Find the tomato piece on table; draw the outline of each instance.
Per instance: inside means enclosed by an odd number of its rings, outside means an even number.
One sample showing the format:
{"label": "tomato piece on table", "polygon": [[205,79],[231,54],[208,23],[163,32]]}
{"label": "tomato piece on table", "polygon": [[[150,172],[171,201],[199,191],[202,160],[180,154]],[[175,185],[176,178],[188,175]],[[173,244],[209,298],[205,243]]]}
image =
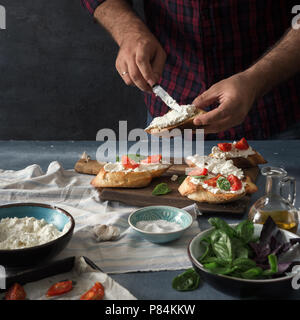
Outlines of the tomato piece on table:
{"label": "tomato piece on table", "polygon": [[55,284],[50,287],[46,295],[49,297],[60,295],[64,294],[72,290],[73,288],[73,282],[70,280],[65,280],[67,281],[62,281]]}
{"label": "tomato piece on table", "polygon": [[248,143],[245,138],[242,138],[240,141],[236,142],[235,147],[236,148],[240,150],[247,150],[249,147]]}
{"label": "tomato piece on table", "polygon": [[5,300],[25,300],[26,298],[26,293],[24,289],[20,284],[16,283],[10,287],[5,296]]}
{"label": "tomato piece on table", "polygon": [[219,143],[218,146],[221,151],[226,152],[231,151],[232,147],[232,144],[230,143]]}
{"label": "tomato piece on table", "polygon": [[217,185],[217,181],[219,177],[223,177],[221,176],[223,175],[219,174],[217,176],[204,181],[204,183],[208,185],[209,186],[216,187]]}
{"label": "tomato piece on table", "polygon": [[160,163],[162,159],[162,155],[160,154],[156,155],[153,155],[149,156],[145,159],[141,160],[140,162],[144,164],[155,163]]}
{"label": "tomato piece on table", "polygon": [[129,169],[134,169],[138,167],[139,167],[139,163],[135,162],[134,160],[129,158],[127,155],[123,155],[121,161],[124,168]]}
{"label": "tomato piece on table", "polygon": [[234,175],[229,175],[227,178],[227,180],[230,182],[231,186],[231,190],[233,191],[237,191],[241,189],[242,187],[242,182],[239,178]]}
{"label": "tomato piece on table", "polygon": [[208,173],[208,169],[206,168],[196,168],[198,169],[194,169],[187,174],[190,176],[206,176]]}
{"label": "tomato piece on table", "polygon": [[103,285],[99,282],[96,282],[92,288],[90,289],[80,297],[80,300],[102,300],[104,296],[104,289]]}

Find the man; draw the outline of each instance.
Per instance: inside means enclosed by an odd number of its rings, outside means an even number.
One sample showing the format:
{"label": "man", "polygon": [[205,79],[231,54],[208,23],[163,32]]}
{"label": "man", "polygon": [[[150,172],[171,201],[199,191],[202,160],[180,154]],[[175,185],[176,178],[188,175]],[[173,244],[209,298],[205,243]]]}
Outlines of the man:
{"label": "man", "polygon": [[300,70],[300,29],[291,28],[292,10],[296,1],[278,0],[196,0],[192,1],[172,0],[148,0],[144,2],[146,24],[136,15],[127,0],[81,0],[95,19],[107,29],[120,47],[116,62],[116,69],[127,85],[135,85],[145,92],[145,101],[151,116],[166,114],[168,108],[151,92],[151,85],[159,83],[181,104],[194,103],[197,107],[212,110],[205,115],[198,116],[194,121],[195,125],[204,126],[207,139],[232,140],[244,137],[248,139],[268,139],[300,123],[300,75],[290,78]]}

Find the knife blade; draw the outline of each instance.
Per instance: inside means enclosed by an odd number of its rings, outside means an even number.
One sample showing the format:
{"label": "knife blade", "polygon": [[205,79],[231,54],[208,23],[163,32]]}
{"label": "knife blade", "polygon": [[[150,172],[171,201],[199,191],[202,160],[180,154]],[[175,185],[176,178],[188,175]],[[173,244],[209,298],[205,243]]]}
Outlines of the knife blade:
{"label": "knife blade", "polygon": [[174,110],[180,113],[182,112],[182,108],[167,92],[159,85],[154,85],[152,88],[152,89],[156,96],[158,96],[169,108]]}

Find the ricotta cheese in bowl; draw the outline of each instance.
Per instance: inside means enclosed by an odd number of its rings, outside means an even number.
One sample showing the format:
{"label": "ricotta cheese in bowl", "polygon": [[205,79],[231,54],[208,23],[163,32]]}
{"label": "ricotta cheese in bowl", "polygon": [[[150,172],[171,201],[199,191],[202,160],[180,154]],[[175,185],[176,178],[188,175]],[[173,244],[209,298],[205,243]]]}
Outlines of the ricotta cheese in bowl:
{"label": "ricotta cheese in bowl", "polygon": [[37,203],[31,203],[27,202],[23,203],[18,202],[0,206],[0,263],[6,267],[26,267],[38,264],[57,256],[67,245],[72,238],[75,226],[75,221],[71,214],[65,210],[49,204]]}
{"label": "ricotta cheese in bowl", "polygon": [[64,228],[63,231],[59,231],[53,224],[48,223],[43,219],[37,219],[33,217],[28,217],[20,218],[15,217],[11,218],[4,218],[0,220],[0,250],[9,250],[27,248],[36,246],[44,244],[54,240],[62,236],[68,231],[70,227],[70,223],[67,223]]}

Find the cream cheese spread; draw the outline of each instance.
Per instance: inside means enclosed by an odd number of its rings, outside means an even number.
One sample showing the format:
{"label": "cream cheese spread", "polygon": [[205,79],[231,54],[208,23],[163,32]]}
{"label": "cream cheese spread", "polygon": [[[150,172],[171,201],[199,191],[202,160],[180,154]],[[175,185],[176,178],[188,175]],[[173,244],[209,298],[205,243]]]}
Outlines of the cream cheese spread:
{"label": "cream cheese spread", "polygon": [[166,164],[156,163],[142,164],[141,162],[137,168],[133,169],[129,168],[129,169],[123,167],[122,163],[120,162],[116,162],[114,163],[110,162],[104,165],[104,170],[108,172],[137,172],[154,171],[162,169],[165,169],[169,167],[170,166]]}
{"label": "cream cheese spread", "polygon": [[182,111],[181,112],[175,111],[177,110],[172,110],[168,112],[163,116],[154,118],[150,124],[146,129],[158,128],[160,129],[172,126],[173,125],[180,123],[192,117],[196,114],[197,108],[193,105],[181,105],[180,107]]}
{"label": "cream cheese spread", "polygon": [[47,223],[44,219],[39,220],[33,217],[29,217],[19,218],[13,217],[15,218],[4,218],[0,220],[0,249],[4,250],[8,250],[26,248],[40,245],[54,240],[66,233],[70,227],[70,224],[67,224],[62,232],[60,231],[52,224]]}
{"label": "cream cheese spread", "polygon": [[244,177],[244,174],[242,170],[234,165],[232,160],[221,159],[217,159],[207,156],[202,156],[195,154],[197,155],[187,157],[188,161],[193,163],[197,167],[202,168],[206,168],[210,174],[204,179],[199,179],[192,177],[190,178],[190,182],[196,185],[201,185],[202,187],[215,194],[218,193],[245,193],[245,182],[242,182],[242,188],[236,191],[230,191],[221,190],[220,188],[207,185],[204,181],[214,177],[219,174],[223,175],[223,176],[227,177],[232,174],[239,178],[241,181]]}
{"label": "cream cheese spread", "polygon": [[247,157],[256,153],[249,145],[249,148],[245,150],[243,150],[237,149],[235,146],[236,142],[233,142],[232,145],[232,149],[229,151],[225,152],[221,150],[220,150],[218,146],[215,146],[213,147],[211,152],[214,158],[223,159],[233,158],[242,157],[247,158]]}
{"label": "cream cheese spread", "polygon": [[216,174],[214,175],[220,174],[226,177],[231,174],[232,174],[239,178],[239,179],[243,179],[244,178],[244,174],[242,169],[238,168],[234,165],[232,160],[221,159],[217,159],[212,157],[206,156],[202,156],[195,154],[197,155],[187,157],[186,159],[191,162],[197,167],[201,168],[205,168],[211,173]]}

